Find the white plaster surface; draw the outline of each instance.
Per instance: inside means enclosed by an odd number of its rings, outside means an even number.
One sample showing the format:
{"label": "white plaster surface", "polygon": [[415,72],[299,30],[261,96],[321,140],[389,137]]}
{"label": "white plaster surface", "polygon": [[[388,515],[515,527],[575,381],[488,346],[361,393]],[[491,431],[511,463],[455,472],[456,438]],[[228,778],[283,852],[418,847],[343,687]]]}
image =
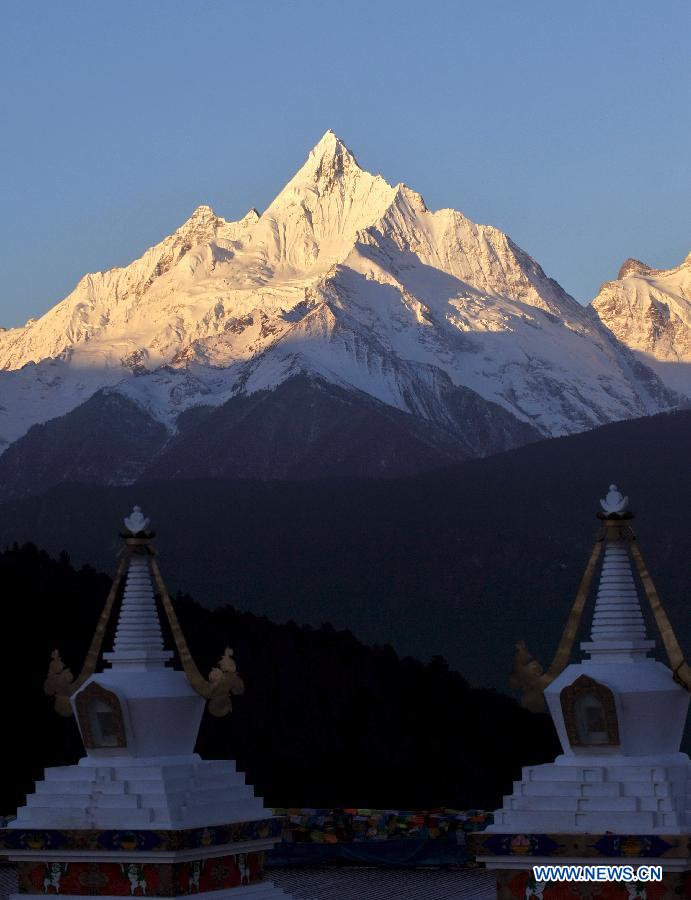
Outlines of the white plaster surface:
{"label": "white plaster surface", "polygon": [[142,759],[105,765],[92,764],[50,768],[46,770],[44,780],[37,783],[35,792],[27,797],[26,805],[18,809],[16,819],[7,827],[16,828],[132,829],[161,828],[191,828],[257,820],[272,816],[231,761],[205,761],[198,757],[189,759]]}

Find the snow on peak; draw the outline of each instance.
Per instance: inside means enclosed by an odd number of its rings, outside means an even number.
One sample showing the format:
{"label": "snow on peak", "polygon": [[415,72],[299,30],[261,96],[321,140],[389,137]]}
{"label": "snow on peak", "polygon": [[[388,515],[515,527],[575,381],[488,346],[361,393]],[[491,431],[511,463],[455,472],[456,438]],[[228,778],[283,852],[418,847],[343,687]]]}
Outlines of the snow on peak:
{"label": "snow on peak", "polygon": [[591,305],[599,318],[615,338],[635,353],[639,360],[654,370],[669,388],[691,398],[691,253],[680,265],[668,270],[655,269],[635,259],[628,259],[619,270],[618,278],[603,285]]}
{"label": "snow on peak", "polygon": [[634,258],[628,258],[621,266],[616,279],[622,279],[632,274],[641,274],[645,275],[653,273],[655,270],[646,264]]}
{"label": "snow on peak", "polygon": [[173,238],[177,235],[197,237],[200,240],[207,240],[212,238],[220,228],[228,223],[221,217],[217,216],[211,207],[207,205],[200,205],[195,209],[191,215],[171,236]]}
{"label": "snow on peak", "polygon": [[212,208],[209,205],[203,204],[197,207],[192,214],[188,222],[208,220],[217,218]]}
{"label": "snow on peak", "polygon": [[342,140],[337,136],[333,130],[328,129],[322,137],[309,153],[307,161],[304,168],[310,166],[314,167],[315,176],[319,178],[322,173],[326,173],[331,168],[343,169],[351,167],[360,168],[353,154]]}
{"label": "snow on peak", "polygon": [[333,129],[328,128],[317,143],[310,152],[310,156],[322,147],[327,147],[339,144],[345,147],[344,143],[336,134]]}
{"label": "snow on peak", "polygon": [[239,221],[239,225],[250,225],[256,223],[260,217],[260,216],[256,208],[252,207],[248,211]]}
{"label": "snow on peak", "polygon": [[310,152],[305,163],[274,199],[261,218],[261,230],[255,241],[266,248],[266,262],[274,269],[288,267],[300,272],[323,272],[333,265],[343,261],[355,242],[359,232],[378,220],[393,201],[396,191],[379,175],[374,176],[362,169],[344,143],[332,131],[328,131]]}
{"label": "snow on peak", "polygon": [[30,326],[0,333],[0,405],[0,442],[14,440],[32,424],[77,405],[104,385],[115,385],[173,428],[179,410],[196,403],[221,402],[233,393],[273,387],[303,367],[342,386],[354,388],[407,411],[428,415],[433,407],[443,416],[442,383],[468,387],[547,434],[562,434],[616,419],[667,408],[654,378],[639,380],[624,352],[611,341],[601,325],[499,229],[474,223],[454,209],[428,210],[422,197],[404,184],[393,185],[361,168],[348,147],[329,129],[309,153],[305,162],[260,216],[253,207],[240,221],[228,222],[206,205],[198,206],[184,224],[127,266],[84,276],[70,295]]}
{"label": "snow on peak", "polygon": [[620,268],[615,281],[623,279],[630,276],[654,277],[659,276],[667,277],[680,272],[691,267],[691,251],[680,264],[680,265],[669,270],[657,269],[635,258],[627,258]]}
{"label": "snow on peak", "polygon": [[[343,194],[355,189],[357,181],[363,176],[371,180],[373,176],[361,169],[354,156],[344,143],[336,135],[333,131],[328,130],[309,153],[305,162],[270,205],[269,210],[276,210],[298,198],[314,193],[320,196],[336,188]],[[382,184],[387,184],[381,179]]]}

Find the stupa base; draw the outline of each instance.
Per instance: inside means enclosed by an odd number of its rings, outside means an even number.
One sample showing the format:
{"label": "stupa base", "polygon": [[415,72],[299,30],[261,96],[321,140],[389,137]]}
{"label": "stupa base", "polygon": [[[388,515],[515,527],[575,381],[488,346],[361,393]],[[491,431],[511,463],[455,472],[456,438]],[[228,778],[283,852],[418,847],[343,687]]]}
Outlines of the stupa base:
{"label": "stupa base", "polygon": [[16,858],[20,896],[56,894],[66,897],[72,896],[101,898],[132,897],[162,898],[201,897],[207,898],[282,897],[287,896],[264,877],[264,851],[245,846],[240,853],[234,848],[222,853],[207,848],[206,853],[184,854],[187,858],[180,858],[180,854],[170,854],[168,859],[152,861],[152,853],[147,853],[136,859],[113,854],[116,858],[106,859],[101,856],[75,853],[61,858]]}

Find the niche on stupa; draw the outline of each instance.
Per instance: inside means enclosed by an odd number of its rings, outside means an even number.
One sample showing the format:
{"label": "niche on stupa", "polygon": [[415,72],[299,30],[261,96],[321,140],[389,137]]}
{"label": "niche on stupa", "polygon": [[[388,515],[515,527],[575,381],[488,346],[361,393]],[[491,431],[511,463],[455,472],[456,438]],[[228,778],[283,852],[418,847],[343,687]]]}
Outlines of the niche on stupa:
{"label": "niche on stupa", "polygon": [[87,749],[106,749],[123,748],[127,746],[126,735],[121,703],[117,695],[93,681],[77,695],[75,702],[78,721],[84,744]]}
{"label": "niche on stupa", "polygon": [[570,685],[564,688],[559,695],[568,739],[571,746],[577,747],[617,746],[620,744],[618,721],[614,694],[609,688],[586,675],[582,675]]}

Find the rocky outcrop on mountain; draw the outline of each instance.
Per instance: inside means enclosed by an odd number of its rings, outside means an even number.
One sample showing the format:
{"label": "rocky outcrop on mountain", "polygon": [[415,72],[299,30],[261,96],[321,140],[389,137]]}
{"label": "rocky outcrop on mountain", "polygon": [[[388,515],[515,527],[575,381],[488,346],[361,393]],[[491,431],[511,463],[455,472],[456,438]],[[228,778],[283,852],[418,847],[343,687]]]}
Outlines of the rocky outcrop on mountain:
{"label": "rocky outcrop on mountain", "polygon": [[628,258],[621,266],[616,279],[622,279],[632,274],[650,275],[657,271],[636,258]]}
{"label": "rocky outcrop on mountain", "polygon": [[629,259],[622,266],[616,280],[605,283],[591,306],[601,321],[614,336],[634,353],[638,360],[654,371],[666,386],[691,399],[691,254],[678,266],[668,270],[655,269],[635,259]]}

